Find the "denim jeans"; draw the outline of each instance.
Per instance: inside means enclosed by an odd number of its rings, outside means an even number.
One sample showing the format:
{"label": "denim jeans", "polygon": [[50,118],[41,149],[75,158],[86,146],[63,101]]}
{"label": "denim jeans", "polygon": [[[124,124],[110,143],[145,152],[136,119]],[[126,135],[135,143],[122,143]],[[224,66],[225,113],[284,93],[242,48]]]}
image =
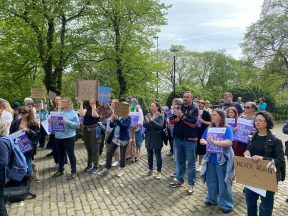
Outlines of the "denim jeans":
{"label": "denim jeans", "polygon": [[213,164],[209,162],[207,163],[206,180],[208,190],[207,201],[213,204],[218,204],[222,209],[229,210],[233,209],[234,205],[233,203],[232,186],[231,184],[226,184],[225,182],[226,168],[226,164],[223,165]]}
{"label": "denim jeans", "polygon": [[148,161],[149,170],[153,170],[153,153],[155,153],[157,164],[157,172],[161,173],[162,167],[162,163],[161,150],[163,149],[147,149],[147,153]]}
{"label": "denim jeans", "polygon": [[258,194],[254,192],[247,188],[245,188],[245,195],[247,207],[247,212],[248,216],[252,216],[257,215],[257,200],[259,199],[259,195],[261,199],[261,202],[259,208],[259,216],[271,216],[272,214],[274,202],[274,192],[268,191],[266,193],[266,197],[263,197]]}
{"label": "denim jeans", "polygon": [[26,175],[28,176],[32,176],[33,174],[32,162],[32,158],[29,154],[29,156],[24,154],[26,160],[27,166],[28,166]]}
{"label": "denim jeans", "polygon": [[140,149],[143,141],[143,135],[141,129],[140,129],[136,131],[135,132],[135,138],[136,146],[139,150]]}
{"label": "denim jeans", "polygon": [[194,185],[196,181],[196,164],[195,166],[196,160],[196,149],[197,143],[196,141],[192,141],[182,140],[176,137],[174,138],[176,149],[177,162],[179,171],[180,172],[176,173],[176,177],[180,182],[184,182],[184,177],[186,169],[186,159],[188,162],[188,184],[190,185]]}
{"label": "denim jeans", "polygon": [[76,173],[76,157],[74,152],[74,148],[75,144],[76,136],[72,137],[63,139],[55,139],[57,148],[58,148],[59,164],[59,166],[58,171],[62,172],[64,171],[64,167],[65,155],[67,153],[70,163],[71,167],[71,173]]}
{"label": "denim jeans", "polygon": [[4,194],[3,196],[4,192],[5,178],[5,169],[0,169],[0,215],[3,216],[8,216],[7,211],[5,205],[4,198]]}
{"label": "denim jeans", "polygon": [[179,170],[177,160],[177,147],[175,143],[176,143],[174,137],[173,140],[173,151],[175,166],[175,171],[176,177],[179,172]]}

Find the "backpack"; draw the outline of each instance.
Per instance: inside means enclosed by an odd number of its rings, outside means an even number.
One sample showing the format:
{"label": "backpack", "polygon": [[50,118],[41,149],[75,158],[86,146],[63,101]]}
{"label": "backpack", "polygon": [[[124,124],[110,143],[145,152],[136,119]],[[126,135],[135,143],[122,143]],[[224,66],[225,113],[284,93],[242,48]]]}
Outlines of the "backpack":
{"label": "backpack", "polygon": [[27,172],[28,167],[26,161],[26,159],[24,155],[21,151],[17,143],[14,142],[11,138],[7,137],[1,137],[1,139],[4,139],[9,141],[10,145],[9,144],[9,149],[11,149],[11,154],[9,160],[8,166],[6,168],[6,173],[7,173],[6,177],[15,181],[22,181],[22,180],[25,176]]}

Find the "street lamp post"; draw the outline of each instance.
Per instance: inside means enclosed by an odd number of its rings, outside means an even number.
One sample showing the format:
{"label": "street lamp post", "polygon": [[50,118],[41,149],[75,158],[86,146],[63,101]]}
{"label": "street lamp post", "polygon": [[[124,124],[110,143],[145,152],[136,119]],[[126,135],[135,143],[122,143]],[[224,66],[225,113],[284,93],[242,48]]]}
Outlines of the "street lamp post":
{"label": "street lamp post", "polygon": [[173,98],[176,98],[176,52],[179,51],[175,48],[171,48],[170,50],[173,54]]}
{"label": "street lamp post", "polygon": [[[156,36],[152,38],[156,39],[156,49],[157,47],[156,51],[156,55],[157,63],[159,62],[159,57],[158,53],[159,49],[159,45],[158,40],[159,40],[159,36]],[[157,79],[157,91],[156,96],[158,100],[159,88],[159,74],[158,69],[156,73]]]}

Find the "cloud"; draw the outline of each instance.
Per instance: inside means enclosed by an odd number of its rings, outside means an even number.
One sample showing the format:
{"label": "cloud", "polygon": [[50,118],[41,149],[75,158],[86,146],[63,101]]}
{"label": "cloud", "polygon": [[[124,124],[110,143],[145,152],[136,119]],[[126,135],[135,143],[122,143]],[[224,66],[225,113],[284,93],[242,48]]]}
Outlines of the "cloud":
{"label": "cloud", "polygon": [[236,58],[241,58],[241,50],[239,46],[245,33],[247,27],[249,26],[259,18],[261,10],[261,5],[263,4],[263,0],[165,0],[167,1],[162,0],[163,2],[174,5],[169,9],[167,18],[168,22],[168,26],[163,26],[159,35],[159,44],[161,49],[168,49],[173,44],[184,45],[187,49],[195,51],[200,51],[225,49],[227,54],[231,54]]}

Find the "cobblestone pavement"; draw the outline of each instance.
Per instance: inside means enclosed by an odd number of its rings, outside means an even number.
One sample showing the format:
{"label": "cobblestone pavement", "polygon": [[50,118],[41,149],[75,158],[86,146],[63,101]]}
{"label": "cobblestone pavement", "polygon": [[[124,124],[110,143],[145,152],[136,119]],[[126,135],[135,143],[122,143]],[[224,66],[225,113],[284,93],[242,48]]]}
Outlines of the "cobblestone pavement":
{"label": "cobblestone pavement", "polygon": [[[120,178],[116,176],[118,168],[114,168],[107,177],[101,177],[94,174],[87,174],[82,171],[86,164],[86,152],[83,143],[79,141],[76,145],[76,151],[78,175],[74,180],[67,181],[67,177],[70,172],[69,166],[66,166],[65,175],[52,180],[51,176],[55,171],[53,160],[44,156],[50,151],[46,150],[39,150],[37,154],[37,162],[40,168],[41,174],[41,182],[31,184],[31,191],[37,193],[37,198],[19,203],[7,204],[9,215],[25,215],[29,216],[34,215],[70,215],[155,215],[221,215],[221,212],[217,206],[210,207],[206,207],[204,203],[205,197],[207,191],[206,187],[200,180],[198,172],[196,189],[193,195],[188,196],[184,187],[180,188],[170,188],[168,183],[172,180],[169,176],[174,168],[173,159],[166,155],[170,149],[165,146],[163,150],[163,165],[162,180],[157,180],[152,177],[146,177],[147,169],[147,162],[145,149],[143,145],[141,158],[135,163],[128,163],[126,167],[124,176]],[[274,211],[274,215],[287,215],[288,209],[288,205],[285,201],[288,194],[288,180],[279,184],[279,190],[275,197]],[[246,207],[242,185],[235,183],[233,186],[235,205],[235,210],[228,215],[245,215],[246,211]],[[283,135],[281,131],[283,124],[278,124],[274,130],[275,134],[284,141],[288,136]]]}

